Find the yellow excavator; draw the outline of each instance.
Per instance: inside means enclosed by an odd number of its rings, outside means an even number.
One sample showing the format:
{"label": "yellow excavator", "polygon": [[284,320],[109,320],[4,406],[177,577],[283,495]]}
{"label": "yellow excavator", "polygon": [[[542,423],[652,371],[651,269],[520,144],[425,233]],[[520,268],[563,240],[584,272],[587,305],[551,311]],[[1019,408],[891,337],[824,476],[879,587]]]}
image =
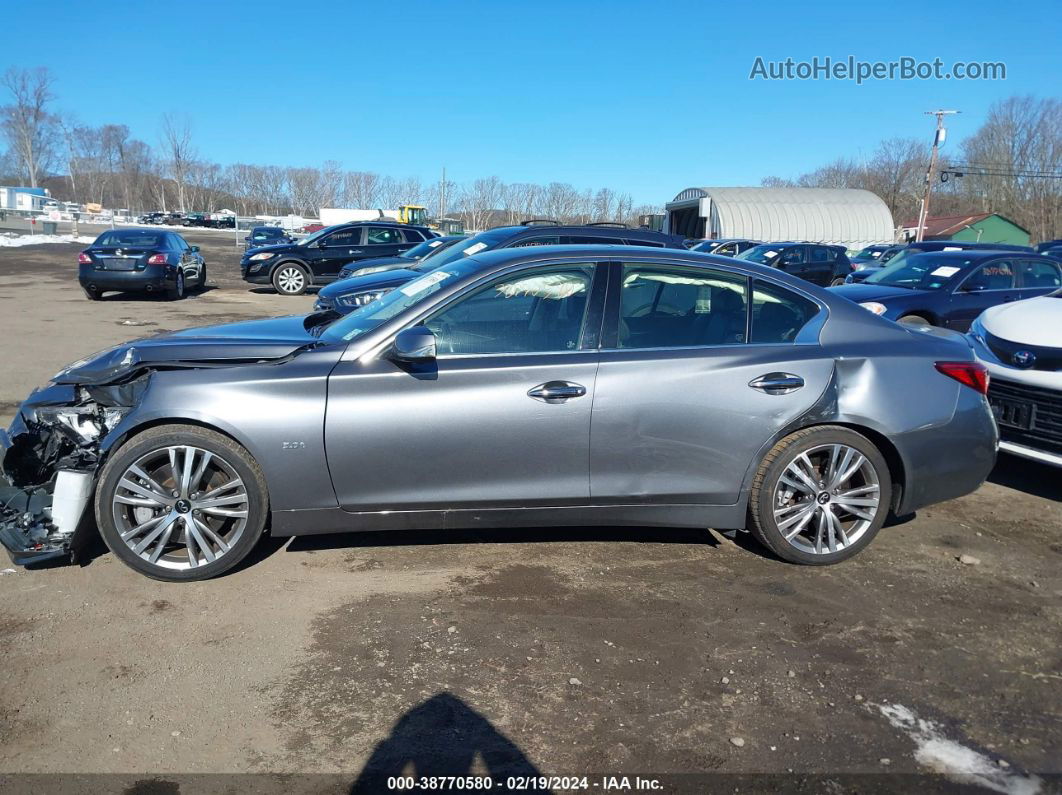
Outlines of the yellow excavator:
{"label": "yellow excavator", "polygon": [[426,209],[423,205],[399,205],[398,212],[398,221],[404,224],[423,225],[443,235],[464,234],[464,226],[462,222],[453,218],[427,219]]}

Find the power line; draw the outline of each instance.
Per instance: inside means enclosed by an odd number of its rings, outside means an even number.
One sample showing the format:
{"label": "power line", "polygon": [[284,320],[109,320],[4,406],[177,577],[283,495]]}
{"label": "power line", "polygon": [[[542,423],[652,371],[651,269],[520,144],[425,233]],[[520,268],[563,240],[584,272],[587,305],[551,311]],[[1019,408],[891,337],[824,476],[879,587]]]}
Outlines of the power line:
{"label": "power line", "polygon": [[941,180],[946,182],[948,176],[962,177],[969,176],[1026,178],[1031,179],[1062,179],[1062,170],[1053,170],[1017,169],[1001,164],[974,164],[950,164],[941,168]]}

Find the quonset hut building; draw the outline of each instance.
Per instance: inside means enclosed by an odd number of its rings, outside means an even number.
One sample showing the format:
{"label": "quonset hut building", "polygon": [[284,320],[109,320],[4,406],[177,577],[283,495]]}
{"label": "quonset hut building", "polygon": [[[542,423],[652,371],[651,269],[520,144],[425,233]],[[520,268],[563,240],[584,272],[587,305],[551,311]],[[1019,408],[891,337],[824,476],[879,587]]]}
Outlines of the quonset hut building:
{"label": "quonset hut building", "polygon": [[764,241],[809,241],[844,245],[850,249],[858,249],[870,244],[894,242],[896,232],[891,212],[880,197],[864,189],[733,187],[693,187],[682,191],[665,206],[664,231],[690,238],[740,238]]}

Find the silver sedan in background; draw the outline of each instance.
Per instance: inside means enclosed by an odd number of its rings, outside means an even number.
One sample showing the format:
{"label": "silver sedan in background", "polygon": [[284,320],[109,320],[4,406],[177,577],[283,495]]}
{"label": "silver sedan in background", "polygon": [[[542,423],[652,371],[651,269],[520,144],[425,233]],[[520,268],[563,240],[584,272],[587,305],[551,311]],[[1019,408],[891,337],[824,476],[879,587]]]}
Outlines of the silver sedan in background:
{"label": "silver sedan in background", "polygon": [[221,574],[246,556],[266,529],[278,536],[379,529],[443,530],[462,527],[613,525],[746,528],[778,557],[801,564],[836,564],[869,544],[891,511],[900,514],[976,490],[996,461],[997,430],[985,396],[987,375],[964,338],[950,331],[907,329],[785,273],[748,262],[678,250],[600,246],[547,246],[478,253],[431,271],[343,318],[325,313],[186,330],[122,345],[72,365],[27,399],[3,441],[8,513],[0,519],[0,538],[18,563],[78,553],[87,530],[81,514],[91,502],[99,530],[113,554],[141,573],[163,580],[195,580]]}

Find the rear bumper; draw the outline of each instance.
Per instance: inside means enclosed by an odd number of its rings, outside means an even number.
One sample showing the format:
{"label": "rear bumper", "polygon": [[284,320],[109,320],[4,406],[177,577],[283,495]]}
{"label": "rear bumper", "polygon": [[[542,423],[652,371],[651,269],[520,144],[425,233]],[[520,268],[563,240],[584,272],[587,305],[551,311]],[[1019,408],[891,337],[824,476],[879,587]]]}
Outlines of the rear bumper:
{"label": "rear bumper", "polygon": [[945,426],[917,430],[893,438],[905,466],[905,487],[896,512],[902,515],[933,504],[960,497],[977,490],[984,482],[995,465],[999,443],[999,432],[986,398],[969,388],[960,387],[954,416]]}
{"label": "rear bumper", "polygon": [[161,291],[167,289],[175,283],[176,269],[168,274],[162,271],[160,265],[140,271],[114,271],[83,268],[79,269],[79,282],[83,288],[96,290],[141,291]]}

